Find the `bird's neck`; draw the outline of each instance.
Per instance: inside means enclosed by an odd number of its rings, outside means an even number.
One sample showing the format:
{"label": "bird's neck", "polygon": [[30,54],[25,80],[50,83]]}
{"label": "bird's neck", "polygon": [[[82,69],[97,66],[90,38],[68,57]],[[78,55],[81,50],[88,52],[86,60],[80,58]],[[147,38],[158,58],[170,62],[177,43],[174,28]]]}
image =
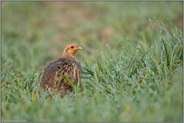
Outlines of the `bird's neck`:
{"label": "bird's neck", "polygon": [[68,59],[71,60],[76,60],[76,57],[73,55],[66,54],[62,54],[62,58]]}

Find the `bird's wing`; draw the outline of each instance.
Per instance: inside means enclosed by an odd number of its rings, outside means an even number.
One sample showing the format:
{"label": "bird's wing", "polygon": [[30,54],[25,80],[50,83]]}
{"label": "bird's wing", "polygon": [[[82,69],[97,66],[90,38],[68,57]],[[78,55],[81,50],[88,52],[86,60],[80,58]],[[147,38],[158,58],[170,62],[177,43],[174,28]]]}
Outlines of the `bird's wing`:
{"label": "bird's wing", "polygon": [[43,74],[42,79],[40,83],[43,88],[47,88],[46,87],[50,88],[54,91],[58,86],[59,85],[60,90],[65,90],[71,87],[65,78],[66,75],[74,84],[76,84],[79,78],[78,77],[80,74],[78,70],[79,69],[77,64],[75,62],[65,59],[62,58],[58,60],[49,64],[45,69]]}
{"label": "bird's wing", "polygon": [[46,88],[48,87],[49,89],[50,87],[53,92],[56,86],[56,84],[58,80],[57,81],[58,77],[57,76],[59,68],[56,67],[60,66],[61,63],[59,62],[53,62],[51,63],[44,68],[44,73],[43,71],[42,77],[40,83],[41,87]]}

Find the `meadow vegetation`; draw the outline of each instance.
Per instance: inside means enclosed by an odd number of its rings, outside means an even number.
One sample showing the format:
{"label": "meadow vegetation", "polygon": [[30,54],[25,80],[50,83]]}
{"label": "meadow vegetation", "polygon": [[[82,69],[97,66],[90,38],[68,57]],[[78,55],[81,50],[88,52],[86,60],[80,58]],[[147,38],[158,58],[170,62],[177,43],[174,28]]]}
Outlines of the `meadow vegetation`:
{"label": "meadow vegetation", "polygon": [[[183,121],[182,115],[183,111],[183,83],[182,85],[183,61],[182,2],[72,2],[2,2],[2,31],[1,76],[1,101],[2,121],[9,121],[13,122],[17,121],[42,122],[125,122],[179,122]],[[57,59],[61,56],[63,48],[69,43],[75,43],[84,48],[75,55],[82,64],[83,72],[81,86],[77,88],[75,95],[67,95],[62,99],[57,95],[52,95],[52,97],[47,97],[47,93],[39,88],[38,77],[45,66],[50,62]]]}

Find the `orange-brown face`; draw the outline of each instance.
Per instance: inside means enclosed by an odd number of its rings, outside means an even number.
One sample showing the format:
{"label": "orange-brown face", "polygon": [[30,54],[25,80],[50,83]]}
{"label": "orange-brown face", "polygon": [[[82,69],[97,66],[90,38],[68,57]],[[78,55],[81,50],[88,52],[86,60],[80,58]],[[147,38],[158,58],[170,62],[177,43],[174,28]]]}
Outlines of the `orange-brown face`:
{"label": "orange-brown face", "polygon": [[75,54],[77,51],[83,49],[75,44],[70,44],[69,46],[68,44],[64,50],[64,54],[67,55],[71,56],[75,55]]}

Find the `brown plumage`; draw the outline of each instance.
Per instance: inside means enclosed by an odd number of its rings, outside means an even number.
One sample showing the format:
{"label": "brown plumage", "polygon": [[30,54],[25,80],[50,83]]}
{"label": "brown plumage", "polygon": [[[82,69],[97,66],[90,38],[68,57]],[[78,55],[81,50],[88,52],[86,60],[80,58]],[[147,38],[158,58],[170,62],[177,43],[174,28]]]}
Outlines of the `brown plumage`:
{"label": "brown plumage", "polygon": [[44,71],[40,80],[40,86],[44,89],[46,89],[50,88],[52,92],[56,92],[56,91],[61,93],[61,96],[63,96],[67,93],[69,92],[73,92],[73,89],[71,85],[69,84],[68,79],[69,78],[74,85],[78,85],[77,84],[81,79],[82,73],[82,69],[79,61],[74,56],[77,51],[83,49],[75,44],[69,44],[71,45],[67,45],[63,52],[62,57],[55,61],[50,63],[49,65],[44,68]]}

